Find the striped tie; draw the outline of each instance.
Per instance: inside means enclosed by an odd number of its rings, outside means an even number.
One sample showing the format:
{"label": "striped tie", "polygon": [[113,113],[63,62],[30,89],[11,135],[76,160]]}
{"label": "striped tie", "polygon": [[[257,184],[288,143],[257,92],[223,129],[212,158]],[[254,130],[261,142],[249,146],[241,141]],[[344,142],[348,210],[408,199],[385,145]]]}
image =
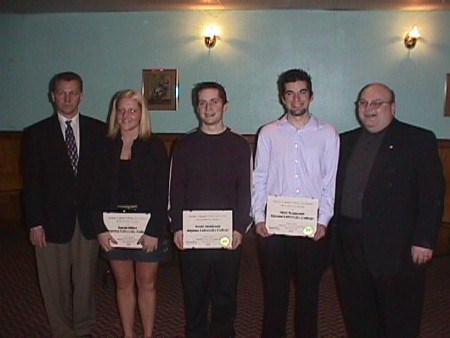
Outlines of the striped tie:
{"label": "striped tie", "polygon": [[71,125],[71,120],[66,121],[65,139],[67,147],[68,153],[71,163],[72,168],[75,176],[77,175],[78,155],[77,150],[74,133],[72,128]]}

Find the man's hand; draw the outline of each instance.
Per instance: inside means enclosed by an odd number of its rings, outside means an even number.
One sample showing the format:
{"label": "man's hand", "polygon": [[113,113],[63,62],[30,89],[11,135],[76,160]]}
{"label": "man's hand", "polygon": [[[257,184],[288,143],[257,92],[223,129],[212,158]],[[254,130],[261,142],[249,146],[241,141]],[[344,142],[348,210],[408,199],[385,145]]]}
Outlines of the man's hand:
{"label": "man's hand", "polygon": [[317,241],[324,237],[325,237],[327,229],[324,225],[318,223],[317,226],[317,228],[313,238],[315,242],[316,241]]}
{"label": "man's hand", "polygon": [[30,234],[29,238],[32,245],[37,247],[42,248],[46,247],[46,237],[45,232],[42,226],[38,226],[30,229]]}
{"label": "man's hand", "polygon": [[432,259],[433,254],[433,250],[426,248],[412,245],[411,249],[411,253],[414,264],[415,263],[419,265],[424,264],[428,262]]}
{"label": "man's hand", "polygon": [[231,250],[235,250],[236,249],[241,245],[243,237],[243,235],[239,232],[235,230],[234,229],[233,234],[232,246]]}
{"label": "man's hand", "polygon": [[174,242],[178,249],[183,250],[184,250],[183,245],[183,231],[181,230],[174,232]]}
{"label": "man's hand", "polygon": [[108,252],[112,250],[111,243],[117,244],[117,242],[114,238],[110,233],[111,232],[107,231],[97,235],[97,237],[99,244],[105,252]]}
{"label": "man's hand", "polygon": [[266,238],[267,237],[271,236],[272,234],[269,233],[266,227],[266,224],[264,220],[263,222],[257,223],[256,226],[256,233],[262,237]]}

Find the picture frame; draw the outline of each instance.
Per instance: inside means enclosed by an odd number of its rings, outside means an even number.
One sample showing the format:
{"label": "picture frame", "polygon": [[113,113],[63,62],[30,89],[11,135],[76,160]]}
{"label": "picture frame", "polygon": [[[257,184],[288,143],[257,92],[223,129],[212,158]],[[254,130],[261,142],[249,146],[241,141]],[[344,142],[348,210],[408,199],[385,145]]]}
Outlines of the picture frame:
{"label": "picture frame", "polygon": [[450,74],[446,74],[446,85],[445,92],[446,96],[445,97],[444,112],[444,116],[450,116]]}
{"label": "picture frame", "polygon": [[149,111],[173,111],[177,110],[178,102],[178,74],[177,69],[145,69],[142,71],[143,91],[143,96],[147,103]]}

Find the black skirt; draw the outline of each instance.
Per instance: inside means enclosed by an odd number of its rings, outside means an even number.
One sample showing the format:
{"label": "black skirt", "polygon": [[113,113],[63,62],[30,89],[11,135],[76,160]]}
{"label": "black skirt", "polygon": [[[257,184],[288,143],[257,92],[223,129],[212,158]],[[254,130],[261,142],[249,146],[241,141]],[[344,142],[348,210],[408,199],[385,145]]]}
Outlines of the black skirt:
{"label": "black skirt", "polygon": [[159,238],[158,242],[158,246],[156,250],[152,252],[147,253],[141,249],[125,249],[119,248],[113,249],[109,252],[101,251],[101,256],[106,259],[111,260],[128,260],[140,262],[162,262],[167,261],[170,257],[171,242],[169,238]]}

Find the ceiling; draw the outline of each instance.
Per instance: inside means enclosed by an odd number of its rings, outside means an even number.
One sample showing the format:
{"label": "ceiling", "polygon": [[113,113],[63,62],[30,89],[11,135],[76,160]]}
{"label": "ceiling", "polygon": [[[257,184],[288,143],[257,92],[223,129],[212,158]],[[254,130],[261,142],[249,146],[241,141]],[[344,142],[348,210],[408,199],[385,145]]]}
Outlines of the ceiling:
{"label": "ceiling", "polygon": [[209,9],[222,10],[247,10],[270,9],[300,9],[323,10],[450,10],[450,0],[0,0],[0,13],[21,13],[25,14],[40,13],[98,12],[126,12],[172,10],[205,10]]}

